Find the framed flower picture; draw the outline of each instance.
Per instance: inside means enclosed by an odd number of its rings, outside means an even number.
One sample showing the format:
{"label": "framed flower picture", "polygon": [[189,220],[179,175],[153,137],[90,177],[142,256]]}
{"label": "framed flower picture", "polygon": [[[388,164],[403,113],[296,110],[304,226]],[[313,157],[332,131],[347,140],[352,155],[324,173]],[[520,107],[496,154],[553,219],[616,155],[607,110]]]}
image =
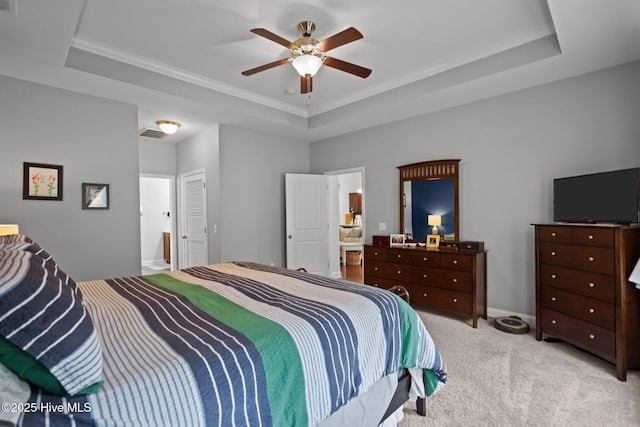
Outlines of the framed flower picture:
{"label": "framed flower picture", "polygon": [[37,163],[23,162],[23,200],[63,200],[63,166]]}

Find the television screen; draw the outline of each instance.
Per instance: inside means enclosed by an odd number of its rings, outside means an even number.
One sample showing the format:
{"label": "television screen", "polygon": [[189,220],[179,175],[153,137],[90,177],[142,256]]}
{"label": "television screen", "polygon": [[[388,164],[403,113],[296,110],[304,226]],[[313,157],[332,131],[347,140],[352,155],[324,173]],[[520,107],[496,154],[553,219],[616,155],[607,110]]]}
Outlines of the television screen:
{"label": "television screen", "polygon": [[553,196],[554,202],[553,211],[554,221],[559,222],[604,223],[635,223],[640,222],[640,168],[629,169],[578,176],[553,179]]}

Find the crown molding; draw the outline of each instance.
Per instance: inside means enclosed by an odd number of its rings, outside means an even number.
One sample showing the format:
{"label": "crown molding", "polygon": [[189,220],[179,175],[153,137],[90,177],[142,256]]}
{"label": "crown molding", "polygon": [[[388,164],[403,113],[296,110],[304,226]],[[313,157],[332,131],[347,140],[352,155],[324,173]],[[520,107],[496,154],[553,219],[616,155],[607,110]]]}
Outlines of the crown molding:
{"label": "crown molding", "polygon": [[117,49],[105,46],[94,41],[73,37],[71,47],[81,50],[153,72],[157,73],[185,82],[200,86],[205,88],[249,101],[305,118],[310,117],[306,109],[295,107],[289,104],[278,102],[268,97],[261,96],[215,80],[155,61],[151,59],[138,55],[133,55]]}
{"label": "crown molding", "polygon": [[512,38],[484,48],[480,50],[474,50],[473,53],[462,55],[452,56],[432,67],[426,68],[413,73],[404,74],[399,77],[361,91],[350,97],[342,98],[336,102],[328,104],[321,108],[314,109],[309,116],[320,114],[363,100],[436,75],[453,69],[531,42],[555,34],[555,29],[552,24],[547,24],[534,29],[528,32],[519,34]]}

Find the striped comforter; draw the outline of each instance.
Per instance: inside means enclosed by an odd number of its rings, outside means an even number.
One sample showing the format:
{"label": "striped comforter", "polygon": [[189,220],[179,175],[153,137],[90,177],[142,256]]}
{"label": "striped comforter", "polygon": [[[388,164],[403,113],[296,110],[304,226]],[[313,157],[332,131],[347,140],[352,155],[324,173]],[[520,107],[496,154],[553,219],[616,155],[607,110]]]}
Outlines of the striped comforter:
{"label": "striped comforter", "polygon": [[417,382],[417,395],[430,395],[444,384],[446,374],[439,354],[417,314],[397,296],[371,287],[258,264],[236,262],[219,264],[141,277],[131,277],[78,283],[103,346],[104,384],[97,394],[67,399],[34,392],[30,401],[60,406],[64,411],[49,410],[24,413],[23,425],[125,425],[298,426],[315,425],[365,391],[379,379],[404,367],[425,369]]}

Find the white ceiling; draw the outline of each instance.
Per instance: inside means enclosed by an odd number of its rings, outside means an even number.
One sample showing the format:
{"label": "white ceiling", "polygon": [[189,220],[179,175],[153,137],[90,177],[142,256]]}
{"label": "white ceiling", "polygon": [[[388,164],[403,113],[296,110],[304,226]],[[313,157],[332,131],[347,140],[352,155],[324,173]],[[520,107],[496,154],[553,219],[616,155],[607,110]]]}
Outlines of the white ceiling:
{"label": "white ceiling", "polygon": [[[140,127],[154,128],[156,119],[176,120],[184,123],[180,132],[161,141],[177,142],[216,123],[232,123],[309,142],[481,99],[640,59],[640,0],[401,0],[394,2],[378,0],[339,1],[335,0],[241,0],[15,0],[17,14],[0,13],[0,74],[139,105]],[[315,39],[322,40],[353,25],[365,38],[332,50],[329,55],[374,70],[366,80],[325,66],[315,77],[312,95],[299,95],[299,78],[289,63],[245,78],[240,72],[290,55],[280,44],[250,33],[250,28],[263,27],[292,42],[301,36],[295,26],[304,19],[316,22]]]}

